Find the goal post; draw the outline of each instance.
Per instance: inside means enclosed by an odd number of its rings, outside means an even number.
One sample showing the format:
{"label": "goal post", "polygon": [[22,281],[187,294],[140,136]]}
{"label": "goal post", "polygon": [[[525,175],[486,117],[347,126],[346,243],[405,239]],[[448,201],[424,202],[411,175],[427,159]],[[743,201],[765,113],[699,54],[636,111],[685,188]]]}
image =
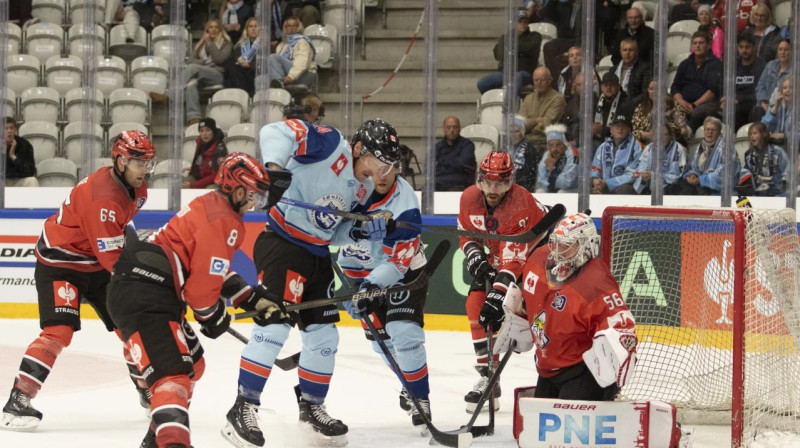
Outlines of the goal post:
{"label": "goal post", "polygon": [[635,318],[640,342],[633,378],[620,393],[625,400],[662,400],[676,403],[683,423],[731,424],[731,446],[739,448],[766,434],[780,433],[800,434],[800,319],[800,248],[795,211],[790,209],[776,210],[721,208],[628,207],[606,207],[602,220],[602,258],[608,263]]}

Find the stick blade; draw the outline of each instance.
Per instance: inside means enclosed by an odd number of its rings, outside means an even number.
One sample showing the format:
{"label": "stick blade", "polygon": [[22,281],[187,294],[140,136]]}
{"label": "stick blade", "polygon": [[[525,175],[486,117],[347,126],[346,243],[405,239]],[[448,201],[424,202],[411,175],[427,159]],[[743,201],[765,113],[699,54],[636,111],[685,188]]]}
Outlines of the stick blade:
{"label": "stick blade", "polygon": [[453,432],[431,431],[432,438],[430,440],[429,445],[442,445],[455,448],[470,448],[474,436],[469,432]]}

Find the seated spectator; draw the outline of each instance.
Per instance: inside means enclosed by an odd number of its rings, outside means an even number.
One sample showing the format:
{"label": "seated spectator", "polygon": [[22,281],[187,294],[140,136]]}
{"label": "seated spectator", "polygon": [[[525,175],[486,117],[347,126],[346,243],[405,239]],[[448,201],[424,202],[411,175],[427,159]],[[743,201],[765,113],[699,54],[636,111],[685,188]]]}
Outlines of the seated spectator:
{"label": "seated spectator", "polygon": [[450,115],[443,121],[444,138],[435,145],[435,191],[462,191],[475,182],[477,164],[475,156],[475,146],[470,140],[459,135],[461,128],[459,118]]}
{"label": "seated spectator", "polygon": [[211,118],[204,118],[199,121],[198,128],[200,134],[196,140],[196,148],[189,175],[182,183],[182,188],[205,188],[214,187],[214,180],[216,176],[220,162],[228,153],[224,140],[225,136],[223,132],[217,128],[215,120]]}
{"label": "seated spectator", "polygon": [[792,103],[792,81],[791,77],[786,77],[781,84],[780,94],[776,96],[775,100],[770,106],[761,121],[765,124],[771,136],[772,141],[782,145],[786,143],[787,134],[791,129]]}
{"label": "seated spectator", "polygon": [[117,22],[121,21],[123,25],[122,34],[128,44],[134,41],[140,25],[150,32],[155,27],[169,22],[169,2],[166,0],[156,0],[152,1],[142,0],[108,0],[106,7],[107,12],[105,19],[107,23]]}
{"label": "seated spectator", "polygon": [[544,63],[551,73],[559,73],[565,64],[561,60],[561,56],[568,51],[569,48],[576,45],[580,45],[581,25],[581,0],[567,0],[563,1],[548,1],[543,12],[544,21],[554,24],[557,30],[557,38],[545,43],[542,49],[544,53]]}
{"label": "seated spectator", "polygon": [[8,2],[8,20],[22,27],[26,22],[32,19],[32,0],[19,0],[19,1]]}
{"label": "seated spectator", "polygon": [[6,174],[5,181],[5,185],[9,187],[38,187],[39,185],[36,175],[36,166],[34,158],[34,149],[31,143],[26,139],[17,135],[17,126],[14,117],[6,117],[5,122]]}
{"label": "seated spectator", "polygon": [[[583,73],[578,73],[575,77],[572,84],[572,93],[565,107],[564,118],[564,123],[567,127],[566,133],[568,141],[574,146],[579,146],[580,142],[581,118],[581,113],[580,109],[581,105],[584,78]],[[596,104],[600,95],[593,92],[592,100],[592,104]],[[592,84],[599,89],[599,81]]]}
{"label": "seated spectator", "polygon": [[601,88],[601,95],[595,105],[595,113],[592,127],[594,146],[596,147],[602,143],[611,133],[611,124],[619,114],[629,116],[630,103],[626,94],[622,92],[618,77],[612,72],[608,72],[602,77]]}
{"label": "seated spectator", "polygon": [[231,58],[237,58],[234,60],[229,60],[225,67],[224,74],[225,87],[230,88],[239,88],[247,91],[250,96],[253,96],[255,88],[255,70],[256,58],[258,51],[258,23],[256,18],[249,18],[245,26],[245,32],[236,44],[231,53]]}
{"label": "seated spectator", "polygon": [[284,17],[297,17],[305,28],[313,24],[321,24],[320,0],[287,0],[284,12]]}
{"label": "seated spectator", "polygon": [[[738,54],[735,79],[736,87],[734,100],[735,120],[735,128],[738,128],[750,121],[750,116],[756,106],[756,87],[759,83],[759,79],[764,69],[764,63],[759,59],[755,57],[754,48],[754,38],[749,32],[743,32],[738,35],[737,54]],[[725,99],[723,96],[720,102],[720,107],[724,109]]]}
{"label": "seated spectator", "polygon": [[698,8],[697,19],[700,24],[697,31],[703,31],[708,33],[712,53],[721,60],[724,44],[724,33],[717,20],[712,15],[712,10],[711,6],[706,4],[707,5],[702,5]]}
{"label": "seated spectator", "polygon": [[[722,185],[722,177],[726,172],[726,163],[724,159],[725,140],[721,135],[722,123],[717,117],[707,117],[704,121],[704,136],[691,163],[687,168],[673,191],[678,194],[685,195],[719,195]],[[731,174],[732,179],[738,180],[740,164],[736,156]]]}
{"label": "seated spectator", "polygon": [[538,166],[538,179],[536,193],[547,193],[576,192],[578,179],[577,150],[569,144],[565,136],[566,126],[555,124],[546,127],[547,143],[547,151]]}
{"label": "seated spectator", "polygon": [[722,91],[722,77],[723,73],[722,62],[711,53],[707,33],[698,31],[692,35],[692,53],[683,61],[679,65],[671,87],[671,93],[679,107],[683,109],[689,120],[689,124],[693,132],[702,124],[707,116],[718,114],[719,110],[719,101]]}
{"label": "seated spectator", "polygon": [[789,164],[788,158],[785,152],[780,146],[768,143],[769,133],[764,123],[754,123],[749,127],[748,134],[751,145],[744,155],[744,162],[739,183],[735,190],[739,195],[774,196],[784,195],[784,174]]}
{"label": "seated spectator", "polygon": [[[560,94],[564,96],[566,102],[569,103],[573,92],[573,85],[575,78],[582,70],[582,55],[580,46],[574,46],[569,49],[567,54],[568,58],[568,65],[562,69],[554,86]],[[599,83],[597,82],[600,78],[595,70],[594,75],[595,95],[599,95]]]}
{"label": "seated spectator", "polygon": [[315,55],[315,50],[310,39],[303,35],[303,27],[297,17],[289,17],[284,21],[282,41],[276,49],[276,53],[268,56],[270,87],[277,88],[283,88],[289,85],[301,85],[310,86],[314,83],[317,66],[314,61]]}
{"label": "seated spectator", "polygon": [[552,78],[549,70],[545,67],[538,67],[533,73],[534,92],[528,95],[521,104],[519,114],[524,117],[526,132],[526,139],[543,152],[546,142],[544,128],[553,123],[561,122],[566,104],[564,97],[552,88]]}
{"label": "seated spectator", "polygon": [[612,63],[616,65],[621,61],[620,47],[620,43],[624,38],[633,38],[638,44],[638,57],[647,62],[652,64],[652,52],[654,45],[654,30],[645,24],[642,12],[637,8],[631,8],[626,11],[626,25],[616,33],[616,37],[607,51],[612,55]]}
{"label": "seated spectator", "polygon": [[776,57],[777,45],[781,38],[780,34],[780,30],[774,23],[770,7],[763,3],[756,3],[751,9],[749,21],[750,23],[746,29],[752,33],[755,39],[755,56],[765,62],[769,62]]}
{"label": "seated spectator", "polygon": [[[244,0],[225,0],[220,11],[220,18],[224,29],[233,42],[238,42],[244,33],[243,30],[246,26],[249,19],[254,17],[254,11],[251,6],[244,2]],[[245,24],[245,27],[241,25]]]}
{"label": "seated spectator", "polygon": [[636,101],[643,94],[647,84],[652,75],[650,64],[645,60],[639,59],[638,45],[635,39],[629,37],[623,39],[620,43],[620,47],[621,61],[611,70],[619,78],[621,90],[626,94],[628,99]]}
{"label": "seated spectator", "polygon": [[537,168],[541,155],[524,137],[524,122],[522,117],[517,116],[511,129],[511,142],[514,148],[511,157],[515,167],[514,174],[514,182],[531,192],[535,191],[537,179]]}
{"label": "seated spectator", "polygon": [[635,179],[635,174],[642,151],[641,145],[632,137],[630,120],[626,115],[618,113],[614,118],[611,124],[611,135],[596,150],[592,164],[591,172],[592,182],[591,194],[635,194],[633,183]]}
{"label": "seated spectator", "polygon": [[750,122],[761,121],[762,117],[766,112],[770,103],[772,103],[779,94],[782,81],[791,74],[791,43],[787,40],[782,40],[777,47],[777,58],[766,63],[756,86],[756,98],[757,104],[750,116]]}
{"label": "seated spectator", "polygon": [[[643,144],[649,144],[653,139],[651,131],[654,119],[652,114],[654,105],[656,89],[656,80],[651,80],[648,84],[647,94],[642,96],[636,106],[632,116],[633,136]],[[667,94],[666,103],[667,109],[666,120],[666,124],[678,131],[674,137],[681,144],[686,138],[690,136],[685,114],[682,109],[676,106],[673,98]]]}
{"label": "seated spectator", "polygon": [[543,16],[545,4],[546,2],[543,0],[524,0],[523,5],[531,23],[540,22],[544,20]]}
{"label": "seated spectator", "polygon": [[[764,3],[771,8],[770,0],[730,0],[736,2],[736,33],[740,33],[746,29],[753,6],[757,3]],[[727,20],[726,13],[727,0],[718,0],[711,2],[704,2],[711,5],[713,4],[713,16],[720,22],[720,26],[724,29],[729,29],[726,23]]]}
{"label": "seated spectator", "polygon": [[[686,148],[675,140],[675,136],[681,131],[668,125],[664,125],[664,136],[665,146],[662,153],[662,168],[663,190],[664,194],[675,194],[678,190],[678,182],[682,175],[687,162],[687,152]],[[654,149],[655,143],[650,143],[643,149],[635,175],[635,180],[633,184],[636,193],[641,194],[651,194],[651,174],[654,158],[655,160]]]}
{"label": "seated spectator", "polygon": [[[517,72],[515,76],[517,93],[521,91],[523,86],[531,84],[533,70],[538,66],[539,55],[542,37],[538,32],[531,32],[528,27],[529,19],[525,11],[517,11]],[[478,80],[477,87],[481,94],[493,89],[503,88],[504,78],[503,69],[505,57],[505,34],[498,39],[493,51],[494,57],[499,62],[498,71],[489,73]]]}
{"label": "seated spectator", "polygon": [[697,16],[697,10],[701,4],[696,0],[678,0],[670,9],[668,21],[668,25],[672,25],[676,22],[683,20],[694,20]]}

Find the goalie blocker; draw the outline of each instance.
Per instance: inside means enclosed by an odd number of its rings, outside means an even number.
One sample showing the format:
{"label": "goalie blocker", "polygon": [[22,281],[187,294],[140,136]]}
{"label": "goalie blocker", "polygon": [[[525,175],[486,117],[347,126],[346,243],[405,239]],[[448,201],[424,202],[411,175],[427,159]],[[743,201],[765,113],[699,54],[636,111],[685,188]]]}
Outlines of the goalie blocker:
{"label": "goalie blocker", "polygon": [[676,421],[676,408],[674,404],[658,401],[625,402],[591,401],[533,398],[535,387],[515,388],[513,434],[520,448],[540,448],[556,446],[568,446],[572,448],[607,446],[613,446],[619,448],[678,448],[681,444],[681,430]]}

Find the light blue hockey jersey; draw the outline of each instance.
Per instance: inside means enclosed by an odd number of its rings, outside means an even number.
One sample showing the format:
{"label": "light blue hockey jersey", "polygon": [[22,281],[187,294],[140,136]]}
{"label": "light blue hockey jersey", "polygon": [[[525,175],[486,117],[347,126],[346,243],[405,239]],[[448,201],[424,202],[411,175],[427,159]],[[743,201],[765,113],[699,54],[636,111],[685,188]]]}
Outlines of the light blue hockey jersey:
{"label": "light blue hockey jersey", "polygon": [[[333,243],[339,245],[338,263],[346,275],[359,283],[366,281],[381,287],[387,287],[400,281],[408,271],[418,269],[425,265],[426,261],[420,238],[420,232],[412,229],[398,228],[381,241],[353,240],[350,236],[350,230],[355,224],[339,226]],[[381,211],[391,211],[395,220],[421,224],[421,216],[419,202],[411,186],[403,179],[398,177],[394,185],[383,199],[377,202],[367,204],[366,213]]]}
{"label": "light blue hockey jersey", "polygon": [[[350,212],[358,206],[366,204],[373,191],[371,179],[361,182],[354,176],[352,151],[349,144],[335,128],[310,124],[300,120],[293,119],[268,124],[260,130],[260,142],[262,159],[265,164],[274,163],[292,172],[293,176],[291,185],[283,196],[294,200]],[[281,236],[305,248],[317,256],[329,256],[329,245],[336,229],[342,218],[280,203],[271,208],[267,216],[268,226]]]}

